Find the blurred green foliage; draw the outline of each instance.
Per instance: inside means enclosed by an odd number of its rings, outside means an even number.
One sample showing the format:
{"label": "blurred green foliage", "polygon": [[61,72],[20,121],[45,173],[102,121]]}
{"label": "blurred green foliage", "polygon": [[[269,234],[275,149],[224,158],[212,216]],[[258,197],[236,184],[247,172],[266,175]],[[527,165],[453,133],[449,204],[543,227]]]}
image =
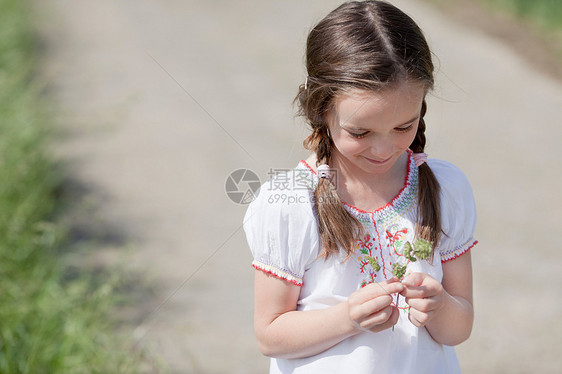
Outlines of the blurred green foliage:
{"label": "blurred green foliage", "polygon": [[546,30],[558,30],[562,29],[562,0],[479,0],[482,2],[487,3],[498,8],[506,9],[517,16],[533,23]]}
{"label": "blurred green foliage", "polygon": [[61,181],[47,148],[50,134],[48,117],[33,79],[35,60],[34,36],[26,1],[18,0],[0,0],[0,373],[123,373],[139,371],[139,354],[130,349],[129,343],[115,337],[112,331],[115,327],[108,316],[115,301],[114,287],[120,282],[116,277],[97,285],[85,276],[64,280],[65,267],[60,248],[62,232],[54,214],[60,205],[55,192]]}

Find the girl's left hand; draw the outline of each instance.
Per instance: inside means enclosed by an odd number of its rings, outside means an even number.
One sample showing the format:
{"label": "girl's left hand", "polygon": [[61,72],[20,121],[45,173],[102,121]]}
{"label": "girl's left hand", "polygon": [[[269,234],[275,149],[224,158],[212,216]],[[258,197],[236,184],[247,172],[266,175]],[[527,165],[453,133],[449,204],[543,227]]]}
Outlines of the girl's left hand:
{"label": "girl's left hand", "polygon": [[405,301],[410,306],[409,315],[410,320],[416,327],[423,327],[430,321],[444,304],[445,296],[445,291],[441,283],[429,275],[425,273],[416,272],[411,274],[404,279],[401,283],[406,287],[400,294],[406,298]]}

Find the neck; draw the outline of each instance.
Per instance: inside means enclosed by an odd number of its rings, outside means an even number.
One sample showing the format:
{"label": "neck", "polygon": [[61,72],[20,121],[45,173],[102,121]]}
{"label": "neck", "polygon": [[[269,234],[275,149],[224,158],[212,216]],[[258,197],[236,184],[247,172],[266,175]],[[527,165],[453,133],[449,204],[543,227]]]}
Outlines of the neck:
{"label": "neck", "polygon": [[367,210],[374,210],[380,206],[384,205],[394,197],[403,186],[407,171],[408,155],[406,151],[387,172],[378,174],[369,173],[351,163],[339,154],[336,149],[332,157],[331,167],[337,171],[336,189],[341,199],[355,206],[363,207]]}

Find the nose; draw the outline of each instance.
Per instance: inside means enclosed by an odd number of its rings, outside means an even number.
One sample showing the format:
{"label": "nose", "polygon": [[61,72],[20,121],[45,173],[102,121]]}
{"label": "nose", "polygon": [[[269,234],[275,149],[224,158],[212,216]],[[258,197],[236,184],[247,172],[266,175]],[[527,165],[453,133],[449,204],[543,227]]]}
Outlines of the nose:
{"label": "nose", "polygon": [[376,160],[381,161],[385,160],[392,156],[393,146],[390,140],[387,136],[383,135],[376,134],[372,138],[369,151],[372,158]]}

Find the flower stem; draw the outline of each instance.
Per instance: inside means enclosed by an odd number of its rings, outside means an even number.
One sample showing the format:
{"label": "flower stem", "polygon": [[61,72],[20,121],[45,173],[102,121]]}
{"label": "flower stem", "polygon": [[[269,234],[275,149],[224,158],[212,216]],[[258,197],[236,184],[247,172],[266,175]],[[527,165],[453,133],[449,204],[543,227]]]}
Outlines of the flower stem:
{"label": "flower stem", "polygon": [[[399,299],[399,295],[397,292],[396,301],[396,305],[397,309],[398,307],[399,303],[398,305]],[[392,331],[394,332],[394,326],[395,328],[394,324],[392,327]]]}

